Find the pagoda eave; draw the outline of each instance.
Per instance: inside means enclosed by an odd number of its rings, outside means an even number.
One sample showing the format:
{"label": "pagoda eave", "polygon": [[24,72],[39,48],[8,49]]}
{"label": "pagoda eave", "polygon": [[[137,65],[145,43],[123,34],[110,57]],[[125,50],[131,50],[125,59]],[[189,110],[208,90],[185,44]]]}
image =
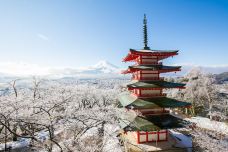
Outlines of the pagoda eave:
{"label": "pagoda eave", "polygon": [[139,50],[139,51],[132,49],[130,49],[130,51],[127,56],[123,59],[123,62],[132,61],[134,61],[137,57],[145,55],[150,56],[157,56],[158,58],[158,60],[160,60],[173,56],[178,55],[178,50]]}
{"label": "pagoda eave", "polygon": [[128,131],[157,131],[165,129],[169,129],[182,128],[187,126],[191,124],[190,122],[181,119],[176,117],[169,114],[165,114],[163,115],[155,115],[157,116],[152,115],[144,116],[146,117],[138,116],[136,117],[133,122],[127,123],[126,121],[120,120],[120,125],[123,130]]}
{"label": "pagoda eave", "polygon": [[132,94],[126,93],[127,92],[123,93],[118,97],[118,99],[122,107],[126,107],[131,106],[137,108],[155,108],[159,107],[164,108],[177,108],[182,107],[186,108],[191,106],[191,103],[185,102],[180,101],[175,99],[164,97],[149,97],[145,98],[141,97],[140,98]]}
{"label": "pagoda eave", "polygon": [[[154,71],[158,71],[158,73],[162,73],[173,72],[177,72],[182,70],[179,68],[175,68],[177,69],[167,69],[153,70]],[[122,71],[121,70],[121,74],[127,74],[132,73],[143,70],[141,69],[135,68],[133,69],[129,68],[129,69]]]}
{"label": "pagoda eave", "polygon": [[133,81],[133,82],[127,85],[127,88],[128,86],[129,90],[136,89],[159,89],[174,88],[184,89],[185,84],[181,83],[177,83],[164,81]]}

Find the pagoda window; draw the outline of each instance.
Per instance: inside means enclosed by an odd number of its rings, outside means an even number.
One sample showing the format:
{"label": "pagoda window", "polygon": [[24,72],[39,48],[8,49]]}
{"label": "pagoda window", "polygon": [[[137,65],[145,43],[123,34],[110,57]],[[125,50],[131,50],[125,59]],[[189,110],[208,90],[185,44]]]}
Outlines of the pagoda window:
{"label": "pagoda window", "polygon": [[168,131],[166,130],[161,130],[159,131],[149,131],[147,132],[143,131],[139,131],[134,133],[138,142],[139,143],[154,142],[167,141],[168,137]]}
{"label": "pagoda window", "polygon": [[158,140],[158,136],[157,132],[148,132],[148,141],[157,141]]}
{"label": "pagoda window", "polygon": [[159,75],[158,71],[154,71],[144,70],[142,71],[137,71],[133,73],[132,78],[134,80],[159,80]]}
{"label": "pagoda window", "polygon": [[159,75],[158,71],[154,71],[144,70],[140,72],[140,76],[141,80],[155,80],[159,79]]}
{"label": "pagoda window", "polygon": [[138,89],[133,89],[132,92],[133,93],[138,96],[139,94],[140,96],[140,90]]}
{"label": "pagoda window", "polygon": [[146,132],[140,131],[139,134],[139,142],[143,143],[141,142],[147,142],[147,136]]}
{"label": "pagoda window", "polygon": [[141,59],[141,64],[157,64],[158,63],[158,59],[157,56],[142,56]]}

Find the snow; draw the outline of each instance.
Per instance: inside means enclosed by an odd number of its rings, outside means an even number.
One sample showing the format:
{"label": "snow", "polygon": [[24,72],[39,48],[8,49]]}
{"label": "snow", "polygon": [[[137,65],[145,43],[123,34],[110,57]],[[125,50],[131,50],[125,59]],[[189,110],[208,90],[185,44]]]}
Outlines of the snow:
{"label": "snow", "polygon": [[105,143],[104,144],[103,152],[122,152],[121,146],[120,146],[118,138],[116,137],[117,135],[118,130],[120,129],[118,125],[106,124],[104,127],[104,139]]}
{"label": "snow", "polygon": [[[16,149],[21,148],[28,147],[30,143],[31,139],[23,138],[19,138],[19,140],[17,141],[7,142],[7,146],[8,148],[11,147],[12,149]],[[3,143],[1,144],[0,145],[0,150],[4,150],[5,146],[5,144]]]}
{"label": "snow", "polygon": [[193,118],[188,119],[190,118],[186,118],[185,120],[195,123],[196,123],[196,126],[202,128],[218,132],[223,134],[227,134],[228,136],[228,125],[226,123],[222,122],[214,121],[204,117],[191,117]]}
{"label": "snow", "polygon": [[98,133],[98,127],[94,127],[90,129],[86,131],[87,132],[83,134],[80,138],[82,139],[87,138],[91,136],[97,135]]}
{"label": "snow", "polygon": [[44,141],[49,138],[49,134],[48,131],[39,131],[41,132],[37,133],[36,137],[38,137],[36,138],[43,142]]}
{"label": "snow", "polygon": [[176,147],[187,148],[187,147],[191,148],[192,146],[192,138],[189,136],[187,136],[179,132],[177,132],[173,130],[169,130],[174,137],[176,137],[177,141],[178,141],[176,145],[175,144]]}
{"label": "snow", "polygon": [[93,66],[91,67],[95,69],[100,69],[102,72],[107,73],[118,73],[120,71],[118,67],[104,60],[105,61],[101,60],[103,61],[100,61],[96,64]]}
{"label": "snow", "polygon": [[[29,145],[31,141],[31,139],[27,138],[19,138],[18,141],[7,142],[7,147],[11,147],[12,149],[16,149],[20,148],[29,147]],[[47,131],[41,131],[36,135],[37,139],[38,139],[42,142],[49,138],[49,135]],[[5,146],[5,144],[3,143],[1,144],[0,145],[0,150],[4,150]]]}

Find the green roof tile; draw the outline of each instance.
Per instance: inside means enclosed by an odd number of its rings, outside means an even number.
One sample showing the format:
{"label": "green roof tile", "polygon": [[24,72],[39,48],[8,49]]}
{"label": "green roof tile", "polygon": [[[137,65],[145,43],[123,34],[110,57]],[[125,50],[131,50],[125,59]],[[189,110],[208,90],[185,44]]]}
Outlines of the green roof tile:
{"label": "green roof tile", "polygon": [[141,65],[129,66],[129,68],[134,69],[149,70],[169,70],[181,68],[181,66],[166,66],[157,64],[155,65]]}
{"label": "green roof tile", "polygon": [[159,87],[166,88],[178,88],[183,87],[186,85],[181,83],[176,83],[164,81],[146,81],[144,82],[140,81],[136,81],[138,82],[134,82],[127,85],[127,87],[136,88],[161,88]]}
{"label": "green roof tile", "polygon": [[180,128],[185,127],[185,126],[190,124],[189,122],[176,117],[169,114],[164,114],[166,115],[157,115],[151,116],[153,115],[147,116],[137,116],[133,121],[129,122],[126,121],[126,119],[124,123],[122,120],[119,121],[121,128],[125,130],[126,131],[155,131],[165,129],[169,129]]}
{"label": "green roof tile", "polygon": [[137,98],[137,97],[132,95],[127,92],[123,92],[119,97],[120,105],[119,107],[128,107],[132,106],[132,107],[137,109],[154,108],[160,107],[165,108],[170,108],[183,107],[190,106],[191,104],[191,103],[179,101],[175,99],[165,97],[151,98]]}

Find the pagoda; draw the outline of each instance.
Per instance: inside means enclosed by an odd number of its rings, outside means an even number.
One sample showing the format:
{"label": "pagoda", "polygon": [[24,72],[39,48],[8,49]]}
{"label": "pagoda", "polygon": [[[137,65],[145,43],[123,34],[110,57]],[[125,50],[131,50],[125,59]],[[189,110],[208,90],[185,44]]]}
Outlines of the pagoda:
{"label": "pagoda", "polygon": [[187,108],[191,106],[191,104],[186,102],[178,101],[178,100],[166,97],[165,89],[173,89],[171,88],[183,89],[185,88],[185,84],[169,82],[165,81],[164,77],[160,77],[160,74],[170,72],[176,72],[181,70],[181,66],[167,66],[160,62],[161,60],[178,55],[178,50],[156,50],[152,49],[148,46],[147,29],[147,22],[146,15],[144,15],[143,25],[144,39],[144,48],[139,50],[134,49],[130,49],[128,54],[123,60],[123,62],[135,62],[135,64],[129,67],[121,73],[126,74],[132,74],[132,80],[127,86],[128,91],[121,94],[118,99],[119,101],[119,107],[126,109],[127,114],[130,111],[135,113],[135,117],[131,120],[121,119],[119,121],[121,127],[124,133],[125,138],[136,141],[137,144],[147,143],[168,142],[170,135],[170,129],[185,127],[187,124],[187,122],[171,114],[171,108]]}

